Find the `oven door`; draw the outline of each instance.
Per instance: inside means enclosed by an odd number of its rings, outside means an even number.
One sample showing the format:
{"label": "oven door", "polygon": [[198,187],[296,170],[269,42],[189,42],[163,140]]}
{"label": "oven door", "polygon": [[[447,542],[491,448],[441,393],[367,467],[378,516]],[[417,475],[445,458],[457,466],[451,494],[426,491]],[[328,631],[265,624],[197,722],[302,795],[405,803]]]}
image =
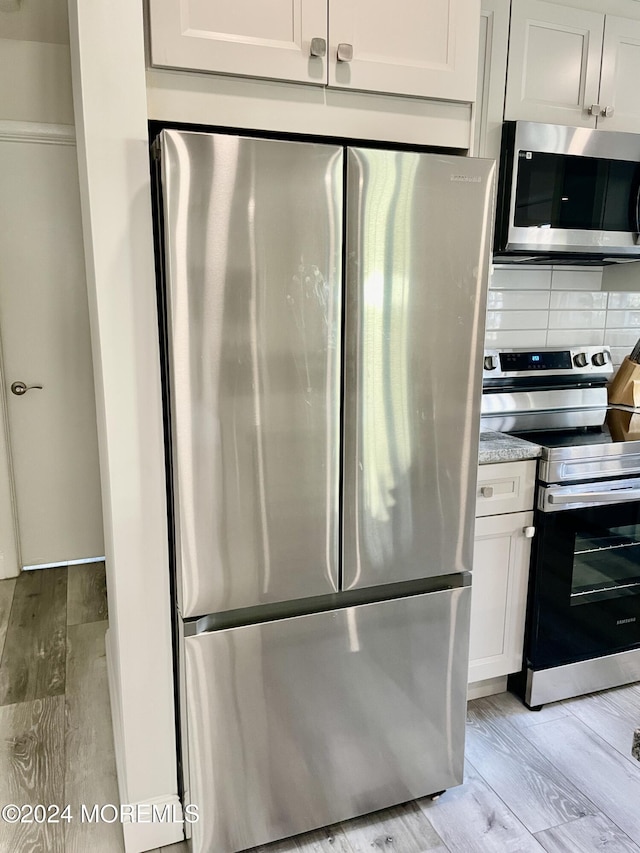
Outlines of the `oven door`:
{"label": "oven door", "polygon": [[560,509],[573,504],[561,500],[562,487],[551,487],[540,492],[554,490],[557,498],[554,511],[537,511],[537,541],[534,546],[529,601],[529,618],[525,652],[529,665],[535,669],[570,663],[627,649],[640,643],[640,493],[633,489],[619,489],[622,499],[614,503],[590,505],[583,491],[590,488],[600,496],[602,488],[597,483],[584,487],[567,487],[574,490],[581,488],[582,505],[577,508]]}

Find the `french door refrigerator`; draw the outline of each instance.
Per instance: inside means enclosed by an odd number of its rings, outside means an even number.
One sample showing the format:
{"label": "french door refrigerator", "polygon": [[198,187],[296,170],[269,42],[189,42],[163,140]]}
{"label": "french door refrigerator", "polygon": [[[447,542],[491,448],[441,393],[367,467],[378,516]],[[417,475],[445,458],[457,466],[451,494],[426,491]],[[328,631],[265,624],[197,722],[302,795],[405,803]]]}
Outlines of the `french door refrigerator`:
{"label": "french door refrigerator", "polygon": [[484,325],[495,164],[488,161],[445,155],[163,129],[155,143],[162,281],[160,298],[176,619],[176,659],[184,801],[198,808],[199,820],[187,826],[197,853],[230,853],[439,791],[462,782],[468,651],[470,584]]}

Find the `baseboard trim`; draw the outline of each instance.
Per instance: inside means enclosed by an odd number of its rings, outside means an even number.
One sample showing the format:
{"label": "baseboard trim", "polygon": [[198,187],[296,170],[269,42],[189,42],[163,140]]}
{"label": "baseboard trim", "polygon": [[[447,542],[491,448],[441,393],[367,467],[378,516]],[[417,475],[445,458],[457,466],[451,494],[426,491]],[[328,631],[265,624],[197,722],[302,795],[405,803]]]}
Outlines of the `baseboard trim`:
{"label": "baseboard trim", "polygon": [[167,796],[129,805],[130,810],[138,819],[123,821],[122,826],[126,853],[144,853],[144,851],[155,851],[159,848],[173,844],[184,840],[184,829],[182,807],[178,795],[167,795]]}
{"label": "baseboard trim", "polygon": [[128,802],[127,792],[123,785],[126,778],[126,764],[123,745],[122,728],[122,716],[119,686],[115,671],[115,655],[112,650],[112,633],[109,627],[105,634],[105,647],[109,693],[116,765],[116,770],[120,800],[122,802]]}
{"label": "baseboard trim", "polygon": [[487,679],[468,684],[467,696],[467,700],[475,699],[506,692],[507,688],[507,676]]}
{"label": "baseboard trim", "polygon": [[93,557],[41,564],[25,565],[22,568],[23,571],[30,571],[53,568],[88,564],[92,564],[105,561],[105,555]]}

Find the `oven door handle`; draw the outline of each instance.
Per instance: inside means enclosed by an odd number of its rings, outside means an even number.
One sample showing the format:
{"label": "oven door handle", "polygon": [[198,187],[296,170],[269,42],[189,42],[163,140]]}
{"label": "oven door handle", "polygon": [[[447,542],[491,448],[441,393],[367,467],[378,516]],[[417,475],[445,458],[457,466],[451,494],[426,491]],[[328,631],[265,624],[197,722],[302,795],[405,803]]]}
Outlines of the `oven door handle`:
{"label": "oven door handle", "polygon": [[568,494],[548,494],[547,499],[549,504],[556,505],[561,505],[577,503],[601,503],[605,502],[609,504],[638,500],[640,500],[640,489],[629,488],[607,491],[596,492],[592,491],[579,493],[575,492]]}

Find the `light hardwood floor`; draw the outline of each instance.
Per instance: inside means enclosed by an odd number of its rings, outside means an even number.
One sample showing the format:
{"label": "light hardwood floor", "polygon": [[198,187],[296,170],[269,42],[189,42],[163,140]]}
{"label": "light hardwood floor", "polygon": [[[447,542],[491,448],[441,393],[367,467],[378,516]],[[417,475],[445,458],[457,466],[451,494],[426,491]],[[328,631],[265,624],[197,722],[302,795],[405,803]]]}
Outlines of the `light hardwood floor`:
{"label": "light hardwood floor", "polygon": [[[547,706],[535,714],[508,693],[469,702],[465,782],[434,801],[424,799],[256,849],[254,853],[362,853],[376,849],[394,853],[597,853],[640,853],[640,763],[631,757],[632,730],[640,725],[640,685],[633,685]],[[70,803],[74,810],[82,803],[118,803],[108,695],[104,643],[107,616],[102,565],[25,573],[16,581],[0,581],[0,804]],[[122,830],[118,824],[9,824],[0,822],[0,853],[123,853]],[[187,845],[181,842],[153,853],[187,853]]]}

